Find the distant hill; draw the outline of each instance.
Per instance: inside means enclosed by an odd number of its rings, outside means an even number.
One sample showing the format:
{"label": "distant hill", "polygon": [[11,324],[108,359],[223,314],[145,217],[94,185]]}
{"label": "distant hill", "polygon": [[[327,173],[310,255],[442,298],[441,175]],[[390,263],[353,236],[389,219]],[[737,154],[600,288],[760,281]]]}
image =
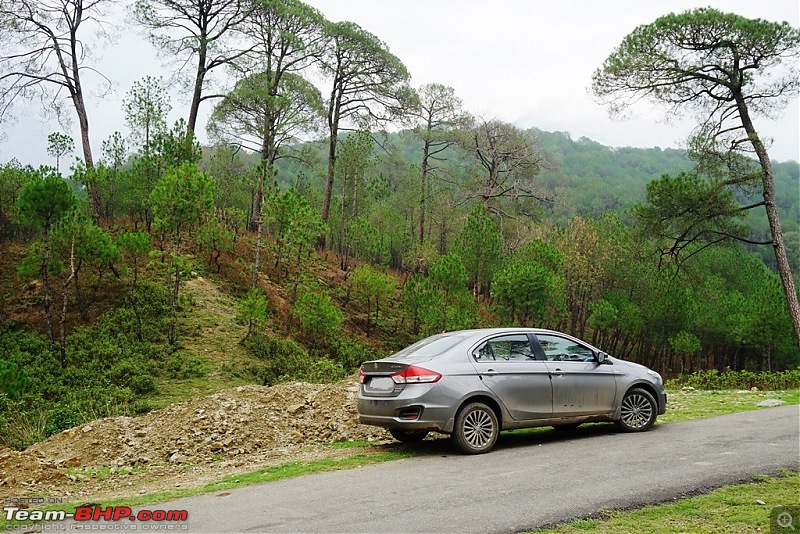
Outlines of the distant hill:
{"label": "distant hill", "polygon": [[[539,177],[544,187],[557,197],[551,214],[556,222],[563,222],[576,214],[597,215],[609,209],[622,213],[635,203],[644,201],[647,183],[666,174],[673,175],[693,168],[684,150],[654,148],[608,147],[584,137],[574,141],[567,132],[547,132],[533,128],[529,130],[555,158],[559,166],[557,170],[544,172]],[[800,164],[794,161],[782,162],[774,161],[773,166],[777,200],[785,237],[790,253],[800,257]],[[753,229],[753,237],[758,240],[768,240],[770,235],[768,223],[763,209],[753,209],[748,216],[748,222]],[[774,257],[770,246],[750,246],[751,251],[759,255],[765,263],[774,268]],[[760,198],[760,191],[739,192],[740,197],[756,203]]]}
{"label": "distant hill", "polygon": [[[544,148],[551,153],[558,167],[554,170],[542,172],[537,178],[541,190],[554,197],[555,201],[549,215],[555,223],[562,223],[576,215],[598,215],[610,210],[622,213],[636,203],[644,200],[647,183],[666,174],[673,175],[693,167],[684,150],[669,148],[608,147],[586,137],[575,139],[567,132],[549,132],[532,127],[529,132],[539,140]],[[790,162],[774,162],[776,190],[781,216],[788,232],[796,231],[800,209],[800,163]],[[279,178],[285,185],[294,185],[299,174],[313,188],[324,188],[325,167],[327,163],[327,145],[324,141],[306,144],[317,162],[310,168],[292,160],[283,160],[279,165],[282,169]],[[418,165],[422,146],[407,132],[389,133],[384,144],[394,157],[411,165]],[[767,219],[760,213],[751,216],[751,224],[760,238],[768,235]],[[385,149],[376,149],[376,157],[390,157]]]}
{"label": "distant hill", "polygon": [[585,137],[573,140],[568,132],[547,132],[533,128],[528,131],[541,141],[542,145],[554,156],[558,166],[557,170],[543,172],[539,177],[545,188],[557,196],[552,215],[561,222],[577,214],[588,215],[598,215],[608,210],[621,211],[644,199],[647,182],[667,174],[676,174],[690,169],[692,165],[683,150],[652,148],[616,148],[608,147]]}

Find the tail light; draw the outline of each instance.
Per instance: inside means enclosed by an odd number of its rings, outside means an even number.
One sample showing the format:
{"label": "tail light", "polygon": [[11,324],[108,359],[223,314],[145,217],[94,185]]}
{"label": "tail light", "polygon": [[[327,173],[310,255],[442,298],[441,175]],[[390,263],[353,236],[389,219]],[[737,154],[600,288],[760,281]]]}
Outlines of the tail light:
{"label": "tail light", "polygon": [[366,380],[367,375],[365,374],[361,368],[359,368],[358,375],[358,379],[360,384],[364,384]]}
{"label": "tail light", "polygon": [[442,376],[442,375],[424,368],[415,366],[412,365],[403,370],[391,375],[392,380],[397,384],[424,383],[436,383]]}

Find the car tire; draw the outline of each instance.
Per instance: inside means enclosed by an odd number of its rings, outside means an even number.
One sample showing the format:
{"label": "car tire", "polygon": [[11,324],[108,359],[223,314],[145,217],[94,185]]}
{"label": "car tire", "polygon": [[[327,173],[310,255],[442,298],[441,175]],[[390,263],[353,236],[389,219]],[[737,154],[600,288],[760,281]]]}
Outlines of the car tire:
{"label": "car tire", "polygon": [[648,391],[638,388],[632,388],[624,396],[620,409],[620,418],[614,422],[617,428],[625,432],[640,432],[648,430],[655,423],[657,416],[657,404],[653,396]]}
{"label": "car tire", "polygon": [[413,430],[393,429],[389,429],[389,432],[395,440],[405,443],[417,443],[422,441],[427,436],[429,432],[425,430]]}
{"label": "car tire", "polygon": [[466,454],[481,454],[490,451],[496,443],[500,431],[499,420],[493,409],[482,402],[475,402],[463,406],[456,415],[452,440],[457,449]]}

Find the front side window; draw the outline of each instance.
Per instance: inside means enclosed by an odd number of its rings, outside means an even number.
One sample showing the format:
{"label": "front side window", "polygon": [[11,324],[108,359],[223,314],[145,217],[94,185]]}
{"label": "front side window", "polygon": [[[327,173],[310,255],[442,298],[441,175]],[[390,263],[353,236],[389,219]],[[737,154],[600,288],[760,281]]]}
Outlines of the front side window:
{"label": "front side window", "polygon": [[491,361],[532,360],[535,358],[532,352],[530,343],[527,336],[523,334],[511,335],[499,336],[488,340],[479,345],[473,352],[473,358],[477,361]]}
{"label": "front side window", "polygon": [[551,361],[569,361],[590,362],[595,360],[595,355],[593,350],[588,347],[569,339],[558,336],[546,334],[537,334],[537,337],[544,351],[546,360]]}

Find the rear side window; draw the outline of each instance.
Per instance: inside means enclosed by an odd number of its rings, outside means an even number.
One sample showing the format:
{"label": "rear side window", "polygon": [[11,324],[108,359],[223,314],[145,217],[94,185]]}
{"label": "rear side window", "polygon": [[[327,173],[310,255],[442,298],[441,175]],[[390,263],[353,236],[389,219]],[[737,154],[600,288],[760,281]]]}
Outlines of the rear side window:
{"label": "rear side window", "polygon": [[405,357],[434,357],[444,353],[463,341],[464,336],[445,334],[442,334],[426,338],[392,355],[393,359],[401,359]]}
{"label": "rear side window", "polygon": [[500,336],[487,340],[476,348],[472,354],[473,358],[477,361],[505,361],[516,360],[518,361],[535,360],[528,337],[523,334]]}

